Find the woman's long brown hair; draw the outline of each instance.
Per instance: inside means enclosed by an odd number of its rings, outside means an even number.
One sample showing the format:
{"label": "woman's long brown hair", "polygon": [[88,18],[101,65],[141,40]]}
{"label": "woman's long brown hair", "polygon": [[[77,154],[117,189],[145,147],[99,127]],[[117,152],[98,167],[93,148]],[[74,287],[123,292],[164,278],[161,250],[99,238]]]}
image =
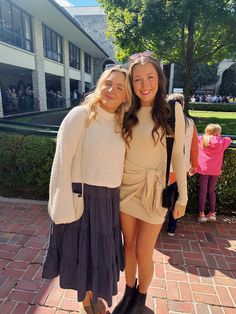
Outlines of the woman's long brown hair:
{"label": "woman's long brown hair", "polygon": [[[129,68],[129,77],[132,88],[132,93],[131,106],[129,110],[125,115],[124,118],[122,134],[123,137],[128,146],[132,138],[132,131],[133,127],[139,123],[138,119],[137,114],[141,107],[140,100],[135,93],[133,87],[133,69],[135,65],[139,64],[143,65],[147,63],[151,63],[157,71],[158,77],[158,90],[152,107],[151,114],[154,124],[152,132],[152,137],[156,146],[159,139],[162,140],[166,133],[171,134],[173,133],[170,127],[167,122],[167,120],[170,115],[171,110],[169,105],[166,99],[166,79],[162,69],[156,59],[151,56],[146,56],[141,54],[131,62]],[[162,134],[160,135],[159,131],[160,127],[163,130]]]}

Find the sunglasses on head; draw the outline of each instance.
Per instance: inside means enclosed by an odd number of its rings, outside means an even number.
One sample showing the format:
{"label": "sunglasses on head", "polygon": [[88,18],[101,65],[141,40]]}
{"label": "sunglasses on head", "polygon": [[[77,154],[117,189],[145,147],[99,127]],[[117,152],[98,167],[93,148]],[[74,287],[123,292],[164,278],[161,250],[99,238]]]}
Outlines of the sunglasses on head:
{"label": "sunglasses on head", "polygon": [[122,64],[108,64],[106,65],[104,70],[115,68],[120,69],[127,69],[127,66]]}
{"label": "sunglasses on head", "polygon": [[131,61],[131,62],[140,57],[152,57],[154,53],[151,51],[148,50],[143,52],[137,53],[134,54],[129,57],[129,61]]}

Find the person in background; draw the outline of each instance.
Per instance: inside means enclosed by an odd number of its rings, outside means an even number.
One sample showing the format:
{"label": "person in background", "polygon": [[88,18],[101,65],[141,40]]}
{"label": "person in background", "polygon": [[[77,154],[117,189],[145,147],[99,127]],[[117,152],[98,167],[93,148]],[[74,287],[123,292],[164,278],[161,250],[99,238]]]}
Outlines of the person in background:
{"label": "person in background", "polygon": [[[187,173],[191,176],[195,174],[197,170],[198,162],[198,132],[193,120],[188,117],[184,114],[185,124],[185,132],[184,149],[186,169]],[[169,236],[174,236],[177,226],[177,220],[173,216],[173,212],[171,210],[168,215],[169,220],[168,221],[167,232]],[[183,111],[185,104],[184,95],[177,93],[171,93],[167,98],[167,100],[175,100],[181,104]],[[171,168],[169,183],[171,184],[176,181],[175,175]]]}
{"label": "person in background", "polygon": [[[154,267],[152,257],[155,244],[163,224],[168,209],[162,207],[162,194],[165,184],[167,154],[166,147],[166,135],[174,136],[167,120],[170,115],[171,109],[166,100],[166,79],[161,67],[150,51],[145,52],[138,53],[130,57],[129,74],[132,90],[132,101],[130,109],[125,116],[123,126],[123,136],[127,144],[124,171],[121,187],[121,223],[124,240],[126,286],[124,296],[115,308],[112,314],[139,314],[144,313],[147,292],[152,279]],[[174,217],[178,218],[184,215],[187,202],[187,188],[184,153],[183,155],[185,127],[182,106],[176,102],[175,109],[176,120],[172,162],[176,174],[179,196],[174,208]],[[136,280],[136,273],[138,269],[138,280]]]}
{"label": "person in background", "polygon": [[[58,133],[56,150],[51,173],[49,193],[49,203],[48,210],[53,222],[51,229],[50,241],[42,273],[43,278],[51,279],[60,276],[60,288],[78,290],[78,301],[83,302],[83,308],[80,308],[80,314],[105,313],[105,308],[98,307],[98,298],[105,300],[110,307],[112,303],[112,296],[117,294],[117,284],[121,271],[124,267],[123,249],[119,218],[120,196],[120,187],[123,171],[125,152],[125,143],[121,135],[124,112],[129,108],[131,93],[127,70],[122,66],[114,66],[102,73],[95,90],[86,97],[82,105],[74,108],[68,113],[61,125]],[[76,210],[76,203],[81,195],[84,199],[84,210],[81,217],[77,217]]]}
{"label": "person in background", "polygon": [[[203,136],[199,136],[198,140],[199,148],[199,155],[197,173],[199,173],[199,184],[200,188],[199,195],[199,213],[198,220],[200,223],[204,223],[208,221],[212,222],[216,221],[216,196],[215,189],[218,179],[220,175],[223,161],[224,152],[232,141],[229,137],[221,137],[221,126],[217,124],[208,124],[206,128]],[[208,194],[209,206],[210,210],[206,216],[205,209],[205,205]]]}

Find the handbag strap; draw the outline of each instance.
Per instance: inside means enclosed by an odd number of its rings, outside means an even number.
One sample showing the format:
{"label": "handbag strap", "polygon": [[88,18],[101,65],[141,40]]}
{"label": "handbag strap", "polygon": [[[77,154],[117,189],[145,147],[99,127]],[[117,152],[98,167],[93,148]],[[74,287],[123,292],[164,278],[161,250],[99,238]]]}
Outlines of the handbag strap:
{"label": "handbag strap", "polygon": [[[166,137],[167,159],[166,170],[166,185],[165,183],[166,188],[167,188],[169,180],[170,167],[172,154],[174,139],[173,135],[167,134]],[[174,135],[175,133],[175,100],[169,100],[168,102],[171,108],[171,114],[167,121],[173,132]]]}
{"label": "handbag strap", "polygon": [[85,127],[83,131],[81,137],[82,135],[81,142],[81,158],[80,162],[81,172],[81,178],[82,194],[82,198],[84,194],[84,189],[83,174],[83,167],[84,163],[83,162],[84,156],[83,151],[84,153],[84,139],[86,127]]}
{"label": "handbag strap", "polygon": [[86,131],[88,127],[87,128],[86,122],[85,120],[84,127],[84,128],[81,135],[81,155],[80,164],[81,174],[81,178],[82,194],[82,198],[84,194],[84,183],[83,174],[84,158],[84,140]]}

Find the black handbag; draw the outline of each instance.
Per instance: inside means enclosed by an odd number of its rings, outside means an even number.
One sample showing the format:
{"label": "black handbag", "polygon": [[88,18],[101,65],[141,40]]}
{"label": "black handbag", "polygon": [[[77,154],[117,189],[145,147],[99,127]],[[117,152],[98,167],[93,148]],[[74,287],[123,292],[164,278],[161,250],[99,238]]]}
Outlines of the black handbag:
{"label": "black handbag", "polygon": [[[165,187],[162,194],[162,206],[170,210],[173,210],[175,206],[175,203],[177,199],[179,194],[178,191],[177,183],[175,182],[169,185],[168,186],[169,179],[170,167],[172,154],[174,139],[174,137],[167,134],[166,139],[167,160],[166,169],[166,182]],[[171,107],[171,115],[169,119],[168,118],[168,123],[172,129],[174,135],[175,131],[175,101],[169,101],[169,103]]]}

